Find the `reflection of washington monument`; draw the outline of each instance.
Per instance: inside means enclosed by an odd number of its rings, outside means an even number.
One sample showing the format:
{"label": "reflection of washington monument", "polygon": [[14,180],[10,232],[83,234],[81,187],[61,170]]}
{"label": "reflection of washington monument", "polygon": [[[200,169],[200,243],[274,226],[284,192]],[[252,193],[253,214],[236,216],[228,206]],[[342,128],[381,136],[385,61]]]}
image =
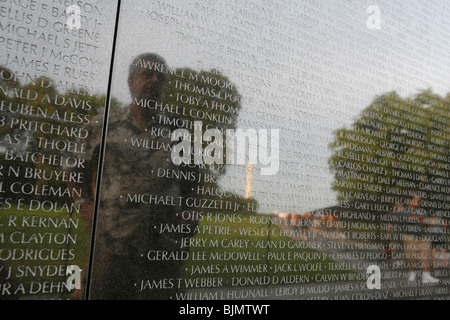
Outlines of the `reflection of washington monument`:
{"label": "reflection of washington monument", "polygon": [[250,163],[248,163],[247,167],[246,184],[245,195],[245,199],[249,199],[252,195],[252,191],[253,175],[253,165]]}

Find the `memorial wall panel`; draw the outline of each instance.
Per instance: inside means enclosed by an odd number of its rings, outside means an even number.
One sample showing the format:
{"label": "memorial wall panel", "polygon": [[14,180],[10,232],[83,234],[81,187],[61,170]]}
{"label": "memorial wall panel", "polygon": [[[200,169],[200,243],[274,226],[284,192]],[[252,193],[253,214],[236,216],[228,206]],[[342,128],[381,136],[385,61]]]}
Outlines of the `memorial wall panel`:
{"label": "memorial wall panel", "polygon": [[90,140],[100,140],[102,132],[90,133],[84,128],[95,119],[102,126],[109,82],[117,6],[117,1],[42,1],[28,0],[16,1],[2,0],[0,4],[0,119],[0,150],[1,154],[0,171],[0,229],[0,289],[2,299],[48,299],[81,298],[85,296],[86,279],[81,277],[82,270],[89,259],[92,234],[92,226],[88,221],[94,217],[94,206],[82,208],[82,199],[96,187],[96,175],[99,155],[92,155],[93,163],[85,161],[88,151],[86,142]]}
{"label": "memorial wall panel", "polygon": [[41,1],[0,1],[0,45],[4,53],[0,57],[0,175],[0,285],[1,299],[186,300],[295,300],[317,299],[346,300],[449,299],[448,249],[449,242],[450,46],[449,4],[444,1],[262,1],[203,0]]}

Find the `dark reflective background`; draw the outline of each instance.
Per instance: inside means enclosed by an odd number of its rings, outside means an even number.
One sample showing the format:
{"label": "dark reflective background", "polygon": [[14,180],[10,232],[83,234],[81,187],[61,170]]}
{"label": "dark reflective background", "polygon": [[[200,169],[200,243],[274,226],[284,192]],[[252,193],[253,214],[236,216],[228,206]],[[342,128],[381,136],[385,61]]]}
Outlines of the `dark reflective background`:
{"label": "dark reflective background", "polygon": [[[277,3],[217,1],[125,1],[121,2],[108,120],[103,117],[107,84],[115,8],[85,2],[63,14],[65,8],[51,9],[42,4],[10,10],[13,4],[3,5],[1,27],[16,40],[0,39],[8,54],[2,61],[2,175],[1,256],[4,298],[76,298],[123,299],[225,300],[238,299],[389,299],[448,298],[448,270],[448,72],[446,3],[397,2],[326,4],[321,2]],[[94,251],[89,261],[90,229],[95,231]],[[48,25],[50,30],[30,35],[29,24],[39,31]],[[33,68],[39,76],[27,76]]]}

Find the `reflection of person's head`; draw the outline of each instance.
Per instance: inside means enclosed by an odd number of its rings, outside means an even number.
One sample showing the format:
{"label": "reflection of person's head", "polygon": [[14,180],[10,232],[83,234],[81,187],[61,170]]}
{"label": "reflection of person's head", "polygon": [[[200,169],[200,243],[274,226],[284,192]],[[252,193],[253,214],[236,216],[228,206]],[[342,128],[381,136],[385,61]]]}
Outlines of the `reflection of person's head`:
{"label": "reflection of person's head", "polygon": [[411,201],[410,204],[410,208],[419,208],[421,204],[421,198],[418,196],[414,196]]}
{"label": "reflection of person's head", "polygon": [[162,90],[166,80],[166,76],[165,72],[166,68],[166,63],[162,57],[152,53],[147,53],[136,57],[130,66],[129,70],[128,83],[132,97],[138,99],[152,99],[157,100],[161,96]]}

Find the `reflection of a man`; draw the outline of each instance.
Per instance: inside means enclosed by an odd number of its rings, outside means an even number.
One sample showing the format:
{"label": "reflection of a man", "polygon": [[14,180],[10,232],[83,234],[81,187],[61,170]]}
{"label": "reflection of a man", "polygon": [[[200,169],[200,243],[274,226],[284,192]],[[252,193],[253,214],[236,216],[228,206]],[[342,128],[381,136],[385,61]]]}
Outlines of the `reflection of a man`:
{"label": "reflection of a man", "polygon": [[[156,101],[160,98],[166,79],[163,59],[153,54],[145,54],[135,59],[130,68],[128,83],[133,101],[130,107],[111,112],[109,119],[103,167],[99,213],[90,296],[94,299],[169,299],[177,288],[177,280],[183,276],[182,267],[186,255],[181,254],[180,244],[183,237],[189,237],[193,228],[188,226],[181,232],[160,232],[163,225],[181,225],[181,220],[179,201],[185,187],[180,181],[167,179],[163,181],[157,179],[158,170],[176,170],[170,159],[170,150],[162,146],[170,144],[170,139],[151,135],[151,128],[163,126],[158,123],[155,108],[149,108],[147,102],[140,106],[139,101]],[[100,146],[100,127],[95,126],[96,121],[92,121],[89,130],[93,137],[86,147],[88,157],[94,160]],[[88,219],[92,211],[92,203],[86,202],[82,209]],[[133,146],[131,141],[146,141],[147,148]],[[141,195],[145,195],[145,203],[138,200]]]}
{"label": "reflection of a man", "polygon": [[440,281],[433,277],[430,272],[431,242],[427,236],[427,228],[428,221],[426,212],[421,206],[421,200],[419,196],[414,196],[408,208],[405,212],[408,215],[406,219],[407,223],[406,229],[406,233],[403,238],[405,245],[404,250],[409,263],[409,269],[410,273],[408,279],[410,281],[416,281],[416,272],[420,269],[422,269],[422,282],[425,284],[436,284]]}

